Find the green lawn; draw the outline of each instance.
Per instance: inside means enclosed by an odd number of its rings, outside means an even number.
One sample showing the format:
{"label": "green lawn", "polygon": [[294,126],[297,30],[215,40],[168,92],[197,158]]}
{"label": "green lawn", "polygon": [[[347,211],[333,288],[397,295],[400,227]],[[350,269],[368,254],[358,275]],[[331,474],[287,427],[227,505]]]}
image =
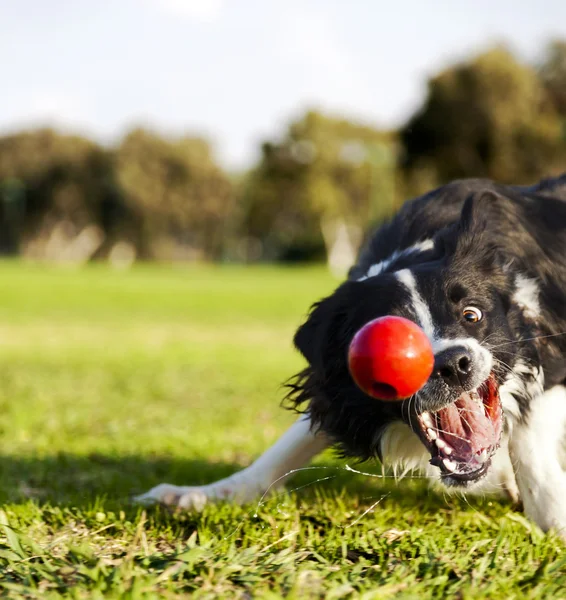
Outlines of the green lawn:
{"label": "green lawn", "polygon": [[[2,263],[0,267],[0,454],[0,595],[12,598],[142,598],[194,596],[198,598],[394,598],[566,598],[566,557],[561,542],[540,532],[505,503],[488,498],[470,501],[434,494],[418,479],[400,482],[349,473],[330,453],[316,461],[320,469],[301,472],[289,485],[302,489],[269,500],[265,505],[208,507],[202,515],[171,513],[161,508],[140,508],[129,498],[161,482],[184,484],[210,482],[248,464],[290,424],[294,417],[278,407],[283,394],[280,384],[303,364],[291,345],[292,332],[312,302],[336,284],[322,269],[138,267],[126,274],[99,267],[75,270]],[[380,473],[378,466],[364,465],[360,469]]]}

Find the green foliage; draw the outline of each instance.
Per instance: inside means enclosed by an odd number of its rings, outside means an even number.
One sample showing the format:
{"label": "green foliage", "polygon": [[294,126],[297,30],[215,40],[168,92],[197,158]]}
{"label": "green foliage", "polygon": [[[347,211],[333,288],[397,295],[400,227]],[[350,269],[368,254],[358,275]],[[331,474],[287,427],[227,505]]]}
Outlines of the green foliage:
{"label": "green foliage", "polygon": [[557,112],[561,115],[563,119],[566,119],[566,41],[560,40],[554,40],[547,47],[544,59],[539,69],[540,76],[545,86],[553,104]]}
{"label": "green foliage", "polygon": [[264,245],[266,257],[274,258],[284,257],[293,249],[306,256],[324,248],[326,223],[342,222],[359,236],[360,230],[391,212],[394,192],[393,188],[395,153],[394,134],[311,111],[290,125],[282,141],[264,143],[261,162],[251,176],[245,203],[244,225],[247,235],[260,240]]}
{"label": "green foliage", "polygon": [[465,501],[457,496],[432,493],[420,479],[405,479],[397,484],[381,476],[381,468],[370,463],[358,468],[375,476],[352,474],[329,452],[289,482],[290,494],[282,493],[260,505],[208,507],[202,515],[139,508],[130,502],[131,496],[163,481],[180,484],[211,482],[249,463],[284,431],[295,417],[278,406],[283,393],[278,385],[303,364],[291,347],[291,335],[311,302],[337,284],[323,269],[206,267],[166,269],[143,265],[121,274],[97,265],[74,271],[5,262],[0,268],[4,291],[0,312],[0,455],[0,595],[13,599],[90,598],[259,598],[527,598],[563,598],[566,585],[564,545],[553,535],[544,535],[505,502],[486,497]]}
{"label": "green foliage", "polygon": [[112,202],[111,159],[105,151],[90,141],[77,136],[62,135],[52,130],[42,129],[0,138],[0,190],[3,242],[6,251],[14,252],[63,222],[78,231],[91,223],[100,223],[107,203]]}
{"label": "green foliage", "polygon": [[259,162],[248,172],[229,177],[216,163],[207,140],[191,136],[166,137],[144,129],[131,130],[114,148],[103,148],[89,140],[48,130],[31,131],[0,138],[0,253],[79,262],[101,258],[127,264],[135,257],[165,259],[256,261],[286,261],[326,259],[335,272],[343,273],[354,260],[365,232],[388,217],[406,199],[425,192],[442,183],[462,177],[486,177],[508,183],[530,183],[566,170],[566,41],[554,40],[548,45],[538,65],[527,65],[501,46],[451,66],[430,79],[424,104],[397,133],[310,110],[291,121],[280,138],[274,136],[263,143]]}
{"label": "green foliage", "polygon": [[139,129],[127,134],[116,153],[117,179],[130,207],[142,215],[143,229],[149,243],[153,243],[153,254],[161,254],[158,246],[159,242],[169,243],[173,240],[197,253],[202,258],[218,258],[221,254],[225,220],[230,219],[233,208],[233,195],[229,181],[213,161],[208,144],[202,139],[186,137],[174,140],[168,140],[148,131]]}
{"label": "green foliage", "polygon": [[547,94],[545,87],[534,69],[518,62],[505,48],[495,48],[471,60],[447,69],[429,82],[428,96],[423,107],[405,126],[401,134],[405,151],[405,166],[410,175],[429,171],[440,182],[471,176],[487,177],[510,183],[528,183],[566,168],[566,148],[562,135],[561,120]]}
{"label": "green foliage", "polygon": [[[106,255],[117,241],[126,241],[134,246],[138,255],[149,257],[174,257],[179,251],[202,258],[217,258],[221,253],[224,223],[233,209],[233,197],[231,185],[227,177],[214,163],[207,143],[201,139],[185,138],[168,140],[146,131],[138,130],[129,133],[116,150],[106,150],[81,137],[62,135],[50,130],[38,130],[0,138],[0,193],[4,244],[9,238],[11,250],[33,255],[33,245],[42,244],[40,256],[47,252],[45,246],[53,245],[58,229],[63,228],[71,243],[86,228],[94,226],[101,230],[102,243],[94,249],[93,258]],[[14,195],[18,194],[19,213],[15,215],[10,210]]]}

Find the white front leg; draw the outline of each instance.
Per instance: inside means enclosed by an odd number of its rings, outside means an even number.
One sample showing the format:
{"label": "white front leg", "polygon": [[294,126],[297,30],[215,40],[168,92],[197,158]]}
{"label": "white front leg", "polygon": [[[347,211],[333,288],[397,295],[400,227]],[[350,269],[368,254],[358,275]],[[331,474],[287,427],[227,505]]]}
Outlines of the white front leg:
{"label": "white front leg", "polygon": [[556,386],[533,400],[523,423],[514,423],[509,445],[512,464],[515,470],[516,478],[526,515],[533,520],[544,530],[554,529],[566,540],[566,474],[561,465],[564,449],[563,445],[566,432],[566,389],[562,386]]}
{"label": "white front leg", "polygon": [[305,465],[315,456],[329,446],[331,442],[325,434],[311,431],[311,422],[309,416],[301,416],[280,439],[250,466],[226,478],[205,486],[178,486],[167,484],[159,485],[135,499],[140,502],[156,502],[200,511],[210,501],[228,501],[236,503],[244,503],[258,498],[267,491],[273,491],[283,486],[286,474]]}

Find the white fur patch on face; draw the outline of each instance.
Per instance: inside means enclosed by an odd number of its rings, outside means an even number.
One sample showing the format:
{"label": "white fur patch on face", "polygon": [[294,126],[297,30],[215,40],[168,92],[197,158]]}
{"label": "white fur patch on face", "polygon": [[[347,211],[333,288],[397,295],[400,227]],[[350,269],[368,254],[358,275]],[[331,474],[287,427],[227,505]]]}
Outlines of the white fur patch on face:
{"label": "white fur patch on face", "polygon": [[430,238],[419,242],[414,245],[402,250],[398,250],[392,253],[391,256],[378,263],[370,266],[366,274],[358,279],[357,281],[363,281],[367,279],[378,275],[385,271],[393,262],[402,257],[413,253],[426,251],[434,248],[434,242]]}
{"label": "white fur patch on face", "polygon": [[422,297],[417,288],[417,284],[413,273],[408,269],[404,269],[395,273],[396,278],[405,286],[410,293],[411,299],[410,303],[419,324],[432,343],[435,338],[435,329],[430,309]]}
{"label": "white fur patch on face", "polygon": [[518,274],[515,278],[515,282],[516,290],[513,296],[513,302],[520,307],[525,317],[532,320],[536,320],[540,315],[541,312],[539,299],[540,291],[536,280]]}
{"label": "white fur patch on face", "polygon": [[396,278],[407,288],[411,296],[410,304],[417,321],[429,339],[435,356],[444,350],[456,346],[461,346],[471,351],[478,373],[486,380],[493,368],[493,355],[474,338],[441,338],[437,337],[437,330],[434,324],[431,312],[429,307],[417,289],[417,283],[415,277],[409,269],[404,269],[395,273]]}

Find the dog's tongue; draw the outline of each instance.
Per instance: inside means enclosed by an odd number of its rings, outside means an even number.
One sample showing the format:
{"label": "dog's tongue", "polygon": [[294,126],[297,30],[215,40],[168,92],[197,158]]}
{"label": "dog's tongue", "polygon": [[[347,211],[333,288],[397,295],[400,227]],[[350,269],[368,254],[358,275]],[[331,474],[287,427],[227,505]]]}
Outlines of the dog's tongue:
{"label": "dog's tongue", "polygon": [[496,434],[491,420],[486,416],[483,404],[471,398],[468,393],[464,393],[457,401],[445,408],[439,410],[437,414],[439,431],[443,440],[452,447],[456,456],[462,458],[479,453],[484,449],[494,445],[497,441]]}

